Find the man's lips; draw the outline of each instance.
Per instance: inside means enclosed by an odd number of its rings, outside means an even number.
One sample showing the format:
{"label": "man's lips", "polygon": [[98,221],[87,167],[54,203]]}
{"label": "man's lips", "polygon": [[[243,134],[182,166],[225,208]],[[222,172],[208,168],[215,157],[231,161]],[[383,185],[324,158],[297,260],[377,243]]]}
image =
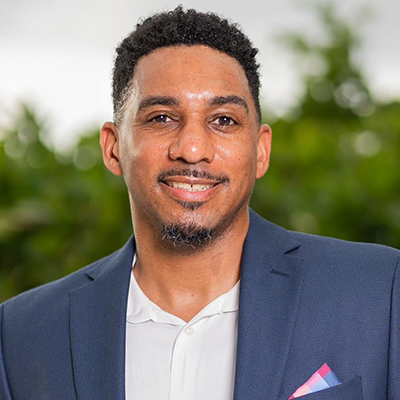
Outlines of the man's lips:
{"label": "man's lips", "polygon": [[161,182],[166,191],[174,198],[181,201],[194,201],[199,202],[208,200],[216,191],[219,187],[222,182],[202,179],[191,178],[180,176],[170,176]]}
{"label": "man's lips", "polygon": [[204,191],[208,190],[216,186],[222,182],[215,181],[196,179],[192,179],[184,177],[171,177],[164,180],[163,182],[170,187],[191,192],[195,192]]}
{"label": "man's lips", "polygon": [[222,186],[228,184],[229,178],[224,175],[214,175],[207,171],[185,168],[180,169],[172,169],[164,171],[159,175],[158,179],[164,191],[175,200],[179,202],[206,202],[219,191]]}

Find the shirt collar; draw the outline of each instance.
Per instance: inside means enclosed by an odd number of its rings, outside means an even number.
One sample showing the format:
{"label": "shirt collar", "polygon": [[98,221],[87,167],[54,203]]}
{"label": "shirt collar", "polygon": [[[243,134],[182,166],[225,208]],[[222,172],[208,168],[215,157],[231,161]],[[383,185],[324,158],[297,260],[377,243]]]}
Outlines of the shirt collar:
{"label": "shirt collar", "polygon": [[[149,299],[143,292],[137,282],[133,272],[133,268],[136,262],[136,254],[134,254],[132,265],[132,270],[128,296],[127,313],[127,320],[129,323],[136,324],[152,321],[156,323],[170,324],[180,326],[187,325],[184,320],[163,310]],[[239,289],[240,281],[238,281],[232,289],[215,299],[200,311],[190,322],[206,317],[210,317],[214,315],[220,314],[220,315],[231,312],[235,312],[238,310],[239,298]]]}

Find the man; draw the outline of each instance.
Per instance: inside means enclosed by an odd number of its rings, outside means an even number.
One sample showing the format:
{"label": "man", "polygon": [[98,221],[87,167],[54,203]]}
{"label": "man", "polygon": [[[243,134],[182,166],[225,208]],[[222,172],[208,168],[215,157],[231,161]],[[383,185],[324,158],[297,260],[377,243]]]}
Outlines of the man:
{"label": "man", "polygon": [[237,27],[216,16],[178,8],[172,12],[157,14],[141,23],[118,47],[113,79],[114,121],[106,123],[101,130],[101,144],[105,165],[114,175],[123,175],[130,197],[134,237],[119,251],[63,279],[18,296],[1,306],[0,400],[43,399],[264,399],[269,400],[295,398],[305,395],[307,399],[400,399],[399,338],[399,278],[396,273],[400,252],[382,246],[358,244],[286,231],[257,216],[248,206],[255,179],[262,177],[268,169],[271,143],[271,128],[262,124],[258,97],[259,85],[255,49]]}

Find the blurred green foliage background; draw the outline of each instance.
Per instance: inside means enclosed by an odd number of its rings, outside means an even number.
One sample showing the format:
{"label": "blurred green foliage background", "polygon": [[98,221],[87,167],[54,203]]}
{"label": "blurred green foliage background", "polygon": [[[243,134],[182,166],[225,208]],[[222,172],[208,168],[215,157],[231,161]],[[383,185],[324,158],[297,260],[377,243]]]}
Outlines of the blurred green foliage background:
{"label": "blurred green foliage background", "polygon": [[[379,103],[372,97],[359,69],[353,61],[354,51],[361,42],[356,33],[328,7],[322,7],[317,10],[327,38],[324,44],[316,44],[298,34],[288,34],[281,37],[282,44],[288,46],[297,55],[304,74],[305,93],[300,103],[284,117],[276,120],[270,110],[264,110],[264,122],[270,123],[274,133],[271,166],[266,176],[256,184],[251,206],[266,218],[289,229],[357,241],[376,242],[400,248],[400,102]],[[46,124],[31,106],[23,105],[12,129],[2,130],[0,142],[0,302],[23,291],[63,276],[121,247],[132,232],[128,199],[123,179],[112,176],[103,165],[98,141],[99,131],[95,129],[83,136],[72,153],[67,155],[58,153],[46,146]]]}

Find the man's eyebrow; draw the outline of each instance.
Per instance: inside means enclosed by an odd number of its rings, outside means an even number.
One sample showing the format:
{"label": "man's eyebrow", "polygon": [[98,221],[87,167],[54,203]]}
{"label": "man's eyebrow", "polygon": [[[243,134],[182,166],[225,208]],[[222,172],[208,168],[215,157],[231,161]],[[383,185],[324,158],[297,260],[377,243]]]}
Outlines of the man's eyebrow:
{"label": "man's eyebrow", "polygon": [[150,107],[159,105],[164,106],[175,106],[179,105],[179,101],[175,97],[169,96],[150,96],[145,98],[140,102],[138,107],[138,111],[142,111],[143,110]]}
{"label": "man's eyebrow", "polygon": [[215,97],[210,100],[210,105],[213,106],[221,106],[229,104],[235,104],[241,106],[245,108],[247,113],[249,113],[249,108],[247,103],[245,99],[236,95],[230,95],[228,96],[219,96]]}

